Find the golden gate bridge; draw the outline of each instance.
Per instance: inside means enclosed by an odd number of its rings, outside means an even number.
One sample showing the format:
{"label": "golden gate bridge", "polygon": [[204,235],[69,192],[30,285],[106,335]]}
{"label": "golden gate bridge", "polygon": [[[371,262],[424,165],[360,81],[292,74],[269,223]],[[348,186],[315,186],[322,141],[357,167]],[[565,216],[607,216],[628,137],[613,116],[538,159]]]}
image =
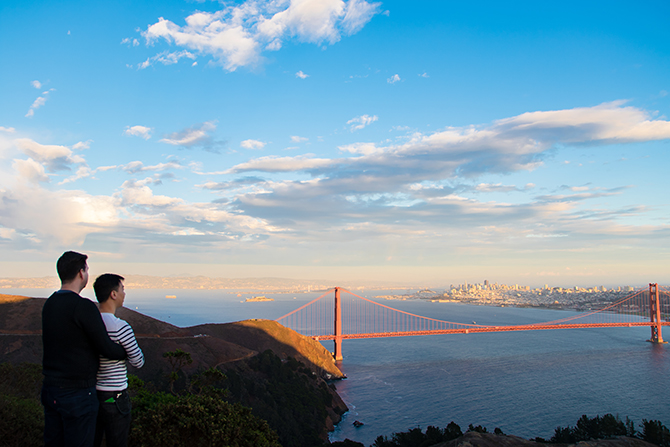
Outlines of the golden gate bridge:
{"label": "golden gate bridge", "polygon": [[[649,326],[651,330],[650,343],[664,343],[662,336],[662,326],[669,325],[670,307],[670,293],[651,282],[648,288],[641,289],[613,303],[604,303],[603,308],[578,313],[561,319],[539,323],[516,325],[486,325],[452,322],[418,315],[393,308],[361,296],[339,287],[328,290],[324,294],[293,311],[275,320],[281,324],[318,341],[333,340],[335,345],[334,356],[337,361],[342,360],[342,341],[348,339],[453,334],[587,328],[630,327]],[[349,300],[342,300],[343,291],[355,299]],[[324,298],[334,292],[334,304]]]}

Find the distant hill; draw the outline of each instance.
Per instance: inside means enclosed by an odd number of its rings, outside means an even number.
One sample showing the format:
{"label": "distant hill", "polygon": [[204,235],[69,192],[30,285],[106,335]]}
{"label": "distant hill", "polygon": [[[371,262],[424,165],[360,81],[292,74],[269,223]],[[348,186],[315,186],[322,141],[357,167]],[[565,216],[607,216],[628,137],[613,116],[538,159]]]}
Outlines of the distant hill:
{"label": "distant hill", "polygon": [[[190,353],[194,362],[185,369],[187,373],[247,358],[269,349],[283,359],[293,357],[302,362],[322,377],[336,379],[345,377],[335,364],[331,354],[319,343],[271,320],[247,320],[233,323],[201,325],[183,328],[155,319],[130,309],[122,308],[117,312],[117,316],[127,321],[133,328],[139,343],[147,358],[147,367],[132,371],[142,378],[152,376],[154,371],[168,369],[168,362],[162,358],[162,353],[180,348]],[[25,361],[40,363],[42,359],[41,336],[41,312],[45,299],[0,294],[0,350],[3,354],[3,359],[10,362]]]}

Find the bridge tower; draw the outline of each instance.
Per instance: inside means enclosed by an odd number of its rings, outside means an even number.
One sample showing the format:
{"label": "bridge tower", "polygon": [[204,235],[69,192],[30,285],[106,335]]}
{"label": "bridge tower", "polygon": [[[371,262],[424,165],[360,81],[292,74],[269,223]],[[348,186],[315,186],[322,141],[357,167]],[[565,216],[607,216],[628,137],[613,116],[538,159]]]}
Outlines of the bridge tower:
{"label": "bridge tower", "polygon": [[665,343],[662,337],[661,312],[659,296],[657,283],[649,283],[650,308],[651,334],[651,338],[647,341],[654,343]]}
{"label": "bridge tower", "polygon": [[334,337],[335,351],[334,356],[336,361],[343,361],[342,350],[342,315],[340,289],[339,287],[335,287],[335,294],[334,331],[335,339]]}

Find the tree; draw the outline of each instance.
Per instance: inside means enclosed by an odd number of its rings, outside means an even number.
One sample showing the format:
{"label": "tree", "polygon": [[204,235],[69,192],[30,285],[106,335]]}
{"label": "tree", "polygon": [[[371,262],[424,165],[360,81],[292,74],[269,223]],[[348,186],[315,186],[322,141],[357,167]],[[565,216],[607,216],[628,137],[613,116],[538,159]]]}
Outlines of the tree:
{"label": "tree", "polygon": [[670,431],[658,420],[649,420],[643,419],[642,428],[643,426],[642,437],[643,440],[662,447],[666,447],[670,446]]}

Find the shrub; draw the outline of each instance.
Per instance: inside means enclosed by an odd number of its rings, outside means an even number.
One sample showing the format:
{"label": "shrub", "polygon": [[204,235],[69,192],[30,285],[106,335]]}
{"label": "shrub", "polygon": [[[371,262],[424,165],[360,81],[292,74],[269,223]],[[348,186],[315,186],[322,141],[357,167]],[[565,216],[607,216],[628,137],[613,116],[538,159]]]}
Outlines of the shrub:
{"label": "shrub", "polygon": [[44,413],[39,397],[42,382],[41,365],[26,363],[15,365],[7,363],[1,363],[0,369],[0,443],[4,446],[10,447],[17,446],[25,447],[36,446],[41,446],[43,441]]}
{"label": "shrub", "polygon": [[150,447],[175,447],[179,446],[192,447],[224,445],[238,447],[280,447],[276,435],[269,427],[266,422],[253,416],[251,410],[238,404],[230,404],[217,397],[202,395],[191,395],[177,396],[162,392],[150,393],[142,389],[134,399],[133,418],[130,436],[130,444],[135,446]]}
{"label": "shrub", "polygon": [[23,399],[0,393],[0,445],[8,447],[20,447],[41,446],[43,442],[44,414],[42,405],[35,399]]}
{"label": "shrub", "polygon": [[417,427],[405,432],[393,433],[391,441],[385,436],[378,436],[371,447],[425,447],[432,446],[441,442],[451,441],[463,435],[459,426],[452,421],[448,424],[446,428],[442,430],[433,426],[429,426],[424,434],[421,429]]}

